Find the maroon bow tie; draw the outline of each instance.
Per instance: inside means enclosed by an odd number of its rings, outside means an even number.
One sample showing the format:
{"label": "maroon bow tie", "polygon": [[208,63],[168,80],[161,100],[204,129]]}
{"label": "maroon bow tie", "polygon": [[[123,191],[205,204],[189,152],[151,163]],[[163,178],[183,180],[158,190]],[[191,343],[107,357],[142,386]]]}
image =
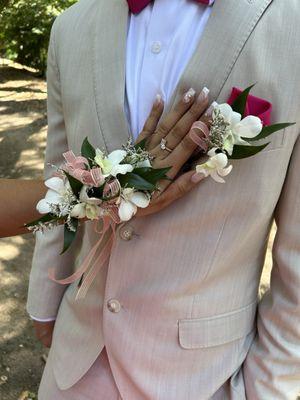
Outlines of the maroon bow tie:
{"label": "maroon bow tie", "polygon": [[[144,9],[152,0],[127,0],[128,2],[129,8],[132,13],[138,13]],[[208,5],[212,2],[209,0],[195,0],[198,2],[207,5]]]}

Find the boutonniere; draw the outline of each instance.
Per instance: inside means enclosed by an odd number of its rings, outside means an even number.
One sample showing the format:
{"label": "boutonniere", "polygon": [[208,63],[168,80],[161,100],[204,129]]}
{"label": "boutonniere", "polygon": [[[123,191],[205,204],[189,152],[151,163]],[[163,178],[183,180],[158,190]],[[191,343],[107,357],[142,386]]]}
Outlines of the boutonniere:
{"label": "boutonniere", "polygon": [[[210,129],[203,133],[201,150],[209,157],[206,162],[196,166],[196,172],[202,174],[206,177],[211,176],[216,182],[225,183],[223,177],[227,176],[232,170],[232,165],[228,165],[230,159],[241,159],[250,157],[262,151],[270,142],[262,144],[253,144],[253,142],[259,141],[268,137],[274,133],[295,124],[293,123],[281,123],[270,125],[270,119],[272,104],[263,99],[249,95],[254,84],[243,91],[233,88],[231,95],[227,103],[215,105],[212,115]],[[202,125],[196,122],[191,129],[202,129]]]}

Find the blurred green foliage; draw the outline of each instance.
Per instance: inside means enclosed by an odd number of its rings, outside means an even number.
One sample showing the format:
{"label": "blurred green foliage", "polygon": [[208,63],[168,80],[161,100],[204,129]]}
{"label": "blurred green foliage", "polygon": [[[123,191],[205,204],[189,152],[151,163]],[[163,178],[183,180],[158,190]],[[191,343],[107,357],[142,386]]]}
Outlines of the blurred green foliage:
{"label": "blurred green foliage", "polygon": [[0,53],[1,57],[7,58],[38,70],[42,76],[45,73],[47,54],[50,31],[51,27],[56,16],[76,2],[76,0],[0,0]]}

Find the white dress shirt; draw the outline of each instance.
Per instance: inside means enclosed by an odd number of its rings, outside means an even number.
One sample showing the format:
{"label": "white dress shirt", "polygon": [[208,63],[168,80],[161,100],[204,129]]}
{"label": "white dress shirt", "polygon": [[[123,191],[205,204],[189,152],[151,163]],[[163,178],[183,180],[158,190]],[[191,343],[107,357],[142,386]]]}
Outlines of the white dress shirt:
{"label": "white dress shirt", "polygon": [[161,95],[167,104],[186,66],[195,50],[211,13],[212,7],[197,3],[193,0],[156,0],[137,15],[131,14],[129,18],[126,63],[126,111],[132,134],[135,139],[141,131],[157,94]]}
{"label": "white dress shirt", "polygon": [[[140,133],[152,107],[157,94],[161,95],[166,104],[169,101],[185,68],[196,48],[211,13],[211,7],[198,3],[193,0],[156,0],[137,15],[131,14],[129,17],[127,43],[126,66],[126,95],[125,108],[130,129],[135,139]],[[42,322],[47,322],[55,320],[55,318],[41,319],[31,316],[32,319]],[[205,53],[202,58],[205,60]]]}

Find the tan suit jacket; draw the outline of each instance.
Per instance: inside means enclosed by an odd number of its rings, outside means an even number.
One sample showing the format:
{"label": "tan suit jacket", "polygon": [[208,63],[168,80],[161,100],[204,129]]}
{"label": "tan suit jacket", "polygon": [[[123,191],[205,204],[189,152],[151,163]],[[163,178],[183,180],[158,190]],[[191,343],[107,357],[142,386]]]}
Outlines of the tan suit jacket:
{"label": "tan suit jacket", "polygon": [[[59,256],[62,244],[62,228],[37,237],[29,290],[28,311],[39,318],[57,316],[52,349],[55,376],[60,389],[69,388],[88,370],[105,344],[116,383],[124,400],[182,400],[231,399],[272,400],[295,399],[300,386],[300,83],[299,75],[300,55],[300,0],[217,0],[203,36],[176,89],[171,105],[190,87],[200,90],[204,85],[210,88],[211,100],[226,101],[233,86],[244,88],[257,81],[253,94],[273,102],[273,122],[298,121],[294,127],[273,135],[271,144],[261,153],[249,159],[233,162],[234,169],[223,186],[208,178],[188,195],[158,214],[130,221],[119,229],[109,263],[100,273],[84,300],[75,301],[77,282],[66,288],[49,281],[46,274],[53,265],[61,276],[66,276],[74,270],[97,238],[92,225],[87,223],[73,248],[65,256]],[[49,127],[46,162],[61,164],[63,152],[70,148],[77,154],[86,135],[94,145],[112,151],[125,142],[129,134],[124,109],[125,69],[125,52],[128,10],[126,0],[82,0],[57,18],[51,33],[48,66],[48,109]],[[273,253],[272,288],[259,303],[257,315],[258,289],[270,229],[274,216],[278,227]],[[121,307],[119,312],[112,312],[108,302],[114,298]],[[134,230],[131,240],[124,240],[124,230]],[[52,172],[46,167],[46,177]]]}

